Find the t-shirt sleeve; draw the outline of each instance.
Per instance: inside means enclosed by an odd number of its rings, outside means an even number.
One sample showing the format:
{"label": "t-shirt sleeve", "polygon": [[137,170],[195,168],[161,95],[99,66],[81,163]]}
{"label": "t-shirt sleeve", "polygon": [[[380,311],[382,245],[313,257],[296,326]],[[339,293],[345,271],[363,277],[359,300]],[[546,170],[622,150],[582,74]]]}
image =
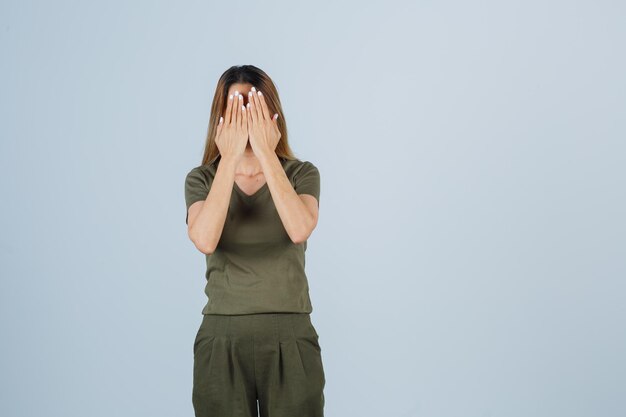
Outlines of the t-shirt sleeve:
{"label": "t-shirt sleeve", "polygon": [[313,196],[317,199],[319,206],[320,190],[320,174],[318,168],[312,163],[308,161],[305,161],[300,169],[294,177],[295,184],[294,188],[297,194],[309,194]]}
{"label": "t-shirt sleeve", "polygon": [[188,210],[191,205],[196,202],[205,200],[209,192],[210,186],[210,179],[205,176],[201,170],[197,167],[191,170],[187,175],[185,181],[184,189],[186,204],[186,224],[188,224]]}

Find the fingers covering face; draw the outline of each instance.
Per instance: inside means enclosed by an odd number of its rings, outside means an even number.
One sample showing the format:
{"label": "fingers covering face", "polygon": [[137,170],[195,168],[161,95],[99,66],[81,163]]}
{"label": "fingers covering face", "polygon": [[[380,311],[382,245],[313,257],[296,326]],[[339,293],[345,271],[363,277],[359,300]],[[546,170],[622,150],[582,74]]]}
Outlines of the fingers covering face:
{"label": "fingers covering face", "polygon": [[237,126],[241,126],[242,122],[242,112],[243,100],[243,96],[239,93],[237,93],[237,109],[236,118]]}
{"label": "fingers covering face", "polygon": [[225,124],[229,124],[231,120],[231,112],[233,101],[233,95],[229,95],[227,102],[227,104],[224,116],[224,122]]}
{"label": "fingers covering face", "polygon": [[257,101],[259,102],[259,108],[260,108],[264,118],[267,120],[271,119],[270,118],[270,113],[266,103],[265,100],[264,96],[260,90],[258,93]]}
{"label": "fingers covering face", "polygon": [[256,122],[258,118],[257,106],[255,101],[256,95],[254,88],[248,93],[248,110],[250,114],[250,116],[253,122]]}
{"label": "fingers covering face", "polygon": [[249,93],[249,106],[248,108],[253,120],[255,121],[263,119],[270,120],[270,112],[266,102],[264,96],[261,91],[257,91],[254,86]]}

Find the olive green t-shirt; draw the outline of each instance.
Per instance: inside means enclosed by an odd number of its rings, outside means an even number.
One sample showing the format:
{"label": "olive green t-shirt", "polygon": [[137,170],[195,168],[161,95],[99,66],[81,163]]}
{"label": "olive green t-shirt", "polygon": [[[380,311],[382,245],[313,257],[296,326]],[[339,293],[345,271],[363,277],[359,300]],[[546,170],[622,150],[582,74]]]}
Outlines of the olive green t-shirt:
{"label": "olive green t-shirt", "polygon": [[[247,195],[234,183],[229,206],[222,234],[215,251],[206,257],[206,280],[205,293],[209,299],[201,314],[222,314],[226,315],[280,312],[312,313],[307,276],[305,272],[305,254],[307,242],[296,244],[291,241],[276,210],[267,181],[255,194]],[[315,165],[308,161],[294,160],[278,157],[288,177],[297,194],[311,194],[319,200],[320,188],[320,175]],[[206,199],[220,160],[219,154],[214,161],[194,168],[187,174],[184,187],[187,211],[193,203]]]}

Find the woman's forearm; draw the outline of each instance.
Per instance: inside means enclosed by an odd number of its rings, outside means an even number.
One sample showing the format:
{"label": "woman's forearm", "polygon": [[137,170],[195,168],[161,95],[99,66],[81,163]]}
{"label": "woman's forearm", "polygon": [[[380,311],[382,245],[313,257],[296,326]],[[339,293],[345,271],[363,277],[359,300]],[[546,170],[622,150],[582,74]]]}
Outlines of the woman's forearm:
{"label": "woman's forearm", "polygon": [[219,164],[213,181],[206,199],[194,219],[190,218],[188,235],[196,247],[202,252],[208,254],[212,253],[216,248],[222,234],[231,199],[234,184],[235,176],[236,161],[232,158],[226,157],[222,157]]}
{"label": "woman's forearm", "polygon": [[302,243],[308,238],[314,229],[317,223],[317,218],[309,209],[297,193],[291,184],[277,156],[274,151],[265,150],[256,155],[261,163],[268,187],[271,193],[275,206],[287,233],[294,243]]}

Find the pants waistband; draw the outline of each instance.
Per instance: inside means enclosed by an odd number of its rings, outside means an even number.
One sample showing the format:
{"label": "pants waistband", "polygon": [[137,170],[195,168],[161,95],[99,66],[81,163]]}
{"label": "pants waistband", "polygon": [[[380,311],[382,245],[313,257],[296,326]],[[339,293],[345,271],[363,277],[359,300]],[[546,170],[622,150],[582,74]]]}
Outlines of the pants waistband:
{"label": "pants waistband", "polygon": [[201,326],[208,334],[216,336],[239,337],[253,336],[256,337],[267,337],[278,340],[282,340],[304,335],[311,334],[311,330],[314,332],[309,313],[262,313],[260,314],[230,315],[216,315],[210,314],[204,315]]}

